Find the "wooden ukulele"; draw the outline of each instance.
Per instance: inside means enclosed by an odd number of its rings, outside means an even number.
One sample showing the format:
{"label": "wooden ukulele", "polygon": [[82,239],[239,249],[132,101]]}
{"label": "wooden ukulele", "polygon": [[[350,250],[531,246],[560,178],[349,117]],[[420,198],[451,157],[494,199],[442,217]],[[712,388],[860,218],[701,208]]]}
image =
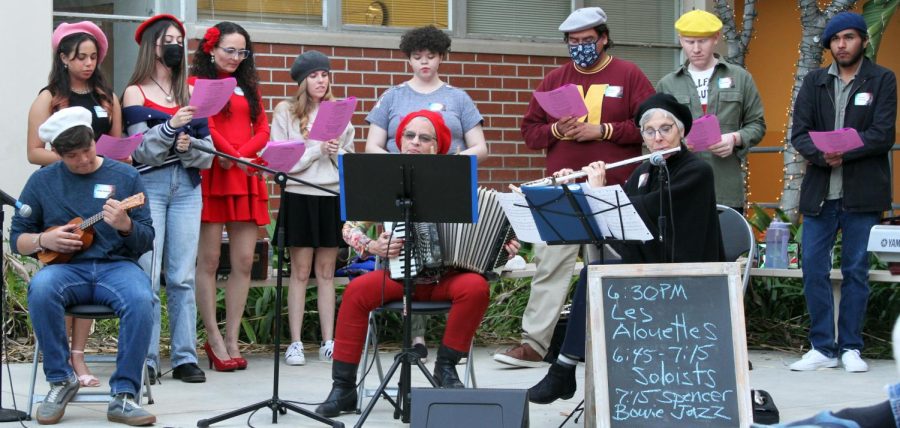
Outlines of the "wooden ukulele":
{"label": "wooden ukulele", "polygon": [[[103,213],[102,211],[84,220],[81,217],[77,217],[68,222],[67,225],[79,225],[73,232],[78,235],[78,239],[82,242],[82,246],[80,250],[72,253],[60,253],[46,249],[37,254],[40,261],[45,264],[49,264],[66,263],[76,254],[87,249],[92,245],[94,234],[93,225],[103,219]],[[126,211],[144,205],[145,201],[145,197],[144,193],[139,193],[120,201],[120,207]],[[45,230],[46,233],[62,226],[54,226]]]}

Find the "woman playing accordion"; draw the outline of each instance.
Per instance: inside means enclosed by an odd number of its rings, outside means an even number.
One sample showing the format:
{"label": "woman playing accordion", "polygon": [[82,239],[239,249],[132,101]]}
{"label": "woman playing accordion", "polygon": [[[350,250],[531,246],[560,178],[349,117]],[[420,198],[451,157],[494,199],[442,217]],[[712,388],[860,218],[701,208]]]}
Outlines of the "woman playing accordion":
{"label": "woman playing accordion", "polygon": [[[403,296],[403,284],[391,278],[385,270],[377,270],[352,280],[344,292],[338,315],[332,369],[333,386],[325,402],[316,408],[316,413],[329,417],[337,416],[342,412],[353,411],[357,402],[356,376],[367,329],[369,313],[384,303],[401,300]],[[434,376],[440,386],[447,388],[463,388],[455,368],[459,360],[467,354],[475,333],[487,308],[489,300],[489,286],[485,278],[478,273],[463,271],[452,271],[441,274],[421,275],[415,279],[414,301],[452,301],[448,316],[445,333],[435,361]],[[446,154],[450,146],[450,132],[439,113],[423,110],[408,114],[399,124],[396,140],[403,154]],[[400,253],[404,240],[391,237],[390,230],[380,234],[376,240],[368,238],[365,232],[372,223],[358,222],[346,222],[343,229],[344,240],[358,252],[364,255],[373,254],[383,258],[396,258]],[[519,242],[511,241],[504,248],[513,255],[518,251]]]}

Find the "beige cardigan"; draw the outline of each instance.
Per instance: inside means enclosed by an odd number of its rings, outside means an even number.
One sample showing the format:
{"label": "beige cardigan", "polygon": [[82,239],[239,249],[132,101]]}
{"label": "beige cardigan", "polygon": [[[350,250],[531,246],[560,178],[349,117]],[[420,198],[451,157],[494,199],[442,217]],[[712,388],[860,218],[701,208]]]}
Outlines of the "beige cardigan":
{"label": "beige cardigan", "polygon": [[[271,125],[270,136],[272,141],[298,140],[304,141],[306,148],[304,153],[298,162],[288,173],[292,177],[335,191],[339,191],[339,176],[337,166],[337,155],[331,156],[322,156],[321,141],[313,140],[304,140],[299,128],[299,120],[291,113],[291,101],[282,101],[275,108]],[[354,128],[352,124],[348,124],[346,130],[338,139],[340,148],[338,154],[350,153],[354,152]],[[299,194],[328,196],[331,195],[315,188],[288,180],[286,187],[286,191]],[[314,110],[310,116],[307,131],[311,128],[318,110]]]}

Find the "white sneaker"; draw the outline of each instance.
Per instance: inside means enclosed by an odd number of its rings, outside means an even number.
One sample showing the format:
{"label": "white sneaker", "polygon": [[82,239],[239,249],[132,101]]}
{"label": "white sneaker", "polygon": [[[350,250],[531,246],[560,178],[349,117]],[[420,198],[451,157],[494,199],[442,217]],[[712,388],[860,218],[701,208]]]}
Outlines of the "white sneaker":
{"label": "white sneaker", "polygon": [[860,356],[859,350],[852,349],[844,351],[841,357],[842,364],[847,372],[855,373],[858,372],[868,372],[868,365]]}
{"label": "white sneaker", "polygon": [[293,342],[287,349],[285,353],[285,360],[286,364],[296,366],[301,365],[305,365],[306,363],[303,346],[302,342]]}
{"label": "white sneaker", "polygon": [[319,351],[319,360],[321,361],[328,362],[332,361],[332,357],[334,345],[334,340],[329,340],[320,345]]}
{"label": "white sneaker", "polygon": [[838,366],[838,358],[829,358],[818,351],[813,349],[808,352],[798,361],[789,366],[792,371],[810,371],[825,368],[833,368]]}

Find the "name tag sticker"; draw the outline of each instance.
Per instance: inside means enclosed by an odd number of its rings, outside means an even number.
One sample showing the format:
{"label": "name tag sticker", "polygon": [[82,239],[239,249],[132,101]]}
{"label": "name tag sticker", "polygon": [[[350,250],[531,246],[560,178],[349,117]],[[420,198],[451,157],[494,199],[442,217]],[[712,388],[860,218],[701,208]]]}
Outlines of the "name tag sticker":
{"label": "name tag sticker", "polygon": [[867,106],[872,104],[873,98],[872,93],[865,92],[857,93],[854,99],[854,105],[859,106]]}
{"label": "name tag sticker", "polygon": [[622,98],[624,91],[622,86],[613,86],[611,85],[606,88],[604,96],[607,97],[618,98]]}
{"label": "name tag sticker", "polygon": [[96,184],[94,188],[94,195],[93,195],[95,199],[107,199],[113,196],[115,192],[115,186],[106,184]]}
{"label": "name tag sticker", "polygon": [[98,105],[99,106],[94,106],[95,113],[98,118],[105,118],[109,117],[107,112],[103,107]]}
{"label": "name tag sticker", "polygon": [[244,96],[244,92],[243,91],[239,86],[236,86],[233,92],[237,95],[240,96]]}
{"label": "name tag sticker", "polygon": [[718,79],[718,86],[720,89],[733,88],[734,84],[733,80],[729,77],[723,77]]}
{"label": "name tag sticker", "polygon": [[434,112],[438,112],[445,111],[446,109],[444,105],[444,104],[437,102],[433,102],[428,105],[428,110]]}

